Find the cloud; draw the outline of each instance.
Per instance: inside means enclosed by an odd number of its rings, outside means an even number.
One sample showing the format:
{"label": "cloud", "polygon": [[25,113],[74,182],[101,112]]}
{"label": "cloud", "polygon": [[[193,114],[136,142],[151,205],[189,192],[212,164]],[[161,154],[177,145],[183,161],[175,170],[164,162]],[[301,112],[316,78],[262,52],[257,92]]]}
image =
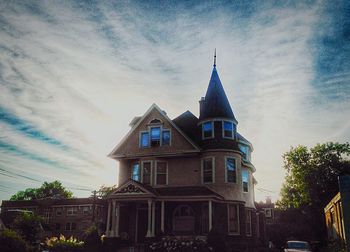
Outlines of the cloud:
{"label": "cloud", "polygon": [[[243,3],[183,2],[93,1],[55,2],[14,1],[0,4],[0,109],[1,144],[0,155],[2,162],[0,196],[4,198],[27,186],[38,185],[41,181],[59,178],[72,188],[87,188],[116,183],[117,175],[115,162],[105,157],[128,130],[128,123],[134,116],[143,114],[154,101],[173,118],[188,109],[198,115],[198,100],[205,94],[211,71],[213,48],[218,50],[218,70],[228,97],[239,122],[238,130],[254,144],[253,162],[257,168],[256,176],[260,190],[256,194],[258,200],[267,195],[277,198],[284,175],[281,156],[292,145],[301,144],[310,145],[326,141],[349,141],[349,121],[350,109],[349,66],[346,59],[349,55],[345,24],[349,21],[344,11],[346,3],[330,7],[331,2],[265,3],[249,2]],[[39,180],[39,182],[18,176],[19,174]],[[77,190],[78,196],[87,194]],[[341,24],[337,17],[345,21]]]}

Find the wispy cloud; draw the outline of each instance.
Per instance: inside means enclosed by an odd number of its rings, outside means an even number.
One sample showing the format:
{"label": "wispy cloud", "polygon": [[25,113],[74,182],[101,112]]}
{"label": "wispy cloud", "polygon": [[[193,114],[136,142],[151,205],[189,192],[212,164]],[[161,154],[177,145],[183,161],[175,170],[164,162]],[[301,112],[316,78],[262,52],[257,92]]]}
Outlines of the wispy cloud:
{"label": "wispy cloud", "polygon": [[218,71],[239,123],[239,131],[252,142],[255,148],[253,156],[258,184],[257,198],[261,199],[268,193],[277,198],[283,174],[281,154],[296,144],[312,145],[324,141],[349,141],[350,94],[349,75],[349,47],[347,1],[341,1],[334,5],[331,1],[289,2],[245,2],[215,3],[210,1],[192,2],[146,1],[85,1],[59,2],[12,1],[0,3],[0,123],[1,197],[6,198],[20,189],[38,185],[45,180],[59,179],[71,188],[75,188],[78,195],[88,195],[87,190],[106,184],[116,184],[116,164],[105,156],[128,130],[127,125],[134,115],[142,115],[154,101],[173,118],[188,109],[197,114],[199,98],[204,95],[210,75],[213,49],[218,48]]}

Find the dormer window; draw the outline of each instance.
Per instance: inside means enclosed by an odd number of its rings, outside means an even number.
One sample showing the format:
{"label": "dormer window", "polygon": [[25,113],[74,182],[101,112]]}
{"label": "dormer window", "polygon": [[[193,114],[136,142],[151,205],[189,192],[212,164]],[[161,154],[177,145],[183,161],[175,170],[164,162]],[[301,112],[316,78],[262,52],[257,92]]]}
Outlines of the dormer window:
{"label": "dormer window", "polygon": [[250,156],[249,147],[245,145],[241,145],[240,143],[239,148],[240,150],[243,154],[243,160],[246,161],[250,161]]}
{"label": "dormer window", "polygon": [[223,121],[223,138],[227,138],[232,139],[234,138],[234,126],[232,122],[227,121]]}
{"label": "dormer window", "polygon": [[151,146],[160,146],[160,140],[161,128],[159,127],[152,127],[150,132],[151,134]]}
{"label": "dormer window", "polygon": [[214,136],[214,127],[213,122],[206,122],[202,124],[202,138],[205,139],[213,138]]}

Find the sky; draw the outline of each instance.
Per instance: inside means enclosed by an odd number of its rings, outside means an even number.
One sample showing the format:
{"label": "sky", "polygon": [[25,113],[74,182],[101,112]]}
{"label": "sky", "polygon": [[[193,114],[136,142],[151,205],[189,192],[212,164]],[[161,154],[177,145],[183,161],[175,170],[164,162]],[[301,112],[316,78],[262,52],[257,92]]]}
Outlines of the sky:
{"label": "sky", "polygon": [[258,182],[255,193],[257,202],[269,196],[276,200],[285,175],[282,157],[292,146],[303,145],[310,146],[329,141],[350,142],[350,1],[164,1],[0,1],[0,199],[7,199],[18,191],[31,187],[38,187],[45,181],[59,180],[78,197],[85,197],[102,185],[110,186],[117,183],[117,162],[106,156],[129,130],[129,123],[133,117],[143,115],[154,102],[173,119],[188,109],[198,116],[200,97],[205,95],[212,69],[214,48],[217,48],[217,70],[238,122],[238,131],[253,144],[252,161],[256,168],[255,177]]}

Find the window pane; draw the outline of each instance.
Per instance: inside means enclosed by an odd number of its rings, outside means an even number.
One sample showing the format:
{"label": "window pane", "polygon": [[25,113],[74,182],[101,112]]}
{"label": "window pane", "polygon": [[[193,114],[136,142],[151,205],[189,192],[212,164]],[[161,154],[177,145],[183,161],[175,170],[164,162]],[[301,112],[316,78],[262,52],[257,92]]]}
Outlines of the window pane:
{"label": "window pane", "polygon": [[203,123],[202,130],[203,128],[203,134],[204,138],[208,138],[212,137],[213,133],[212,135],[213,127],[212,122],[205,122],[207,123]]}
{"label": "window pane", "polygon": [[144,162],[143,165],[143,183],[146,184],[150,184],[151,172],[151,163],[149,162]]}
{"label": "window pane", "polygon": [[247,210],[246,213],[246,235],[250,236],[252,234],[251,231],[251,211]]}
{"label": "window pane", "polygon": [[213,174],[212,159],[207,159],[203,160],[203,181],[204,183],[208,183],[213,182]]}
{"label": "window pane", "polygon": [[153,127],[155,128],[151,128],[151,146],[159,146],[160,144],[160,127]]}
{"label": "window pane", "polygon": [[231,122],[224,121],[224,137],[232,138],[233,136],[233,123]]}
{"label": "window pane", "polygon": [[243,152],[243,159],[247,161],[249,161],[249,147],[244,145],[239,145],[240,150]]}
{"label": "window pane", "polygon": [[132,175],[132,179],[136,181],[140,181],[141,178],[140,169],[139,163],[135,163],[133,166]]}
{"label": "window pane", "polygon": [[244,192],[248,192],[249,178],[249,172],[247,170],[243,170],[242,173],[243,190]]}
{"label": "window pane", "polygon": [[235,159],[231,158],[227,158],[226,161],[227,178],[227,182],[231,182],[235,183],[236,181],[236,174]]}
{"label": "window pane", "polygon": [[170,143],[170,131],[168,130],[163,130],[162,135],[162,145],[169,145]]}
{"label": "window pane", "polygon": [[159,140],[160,138],[160,127],[153,127],[155,128],[151,128],[151,140]]}
{"label": "window pane", "polygon": [[165,185],[166,183],[167,167],[167,163],[165,162],[157,162],[157,178],[156,183],[159,185]]}
{"label": "window pane", "polygon": [[235,205],[229,205],[228,218],[229,216],[229,232],[232,233],[237,233],[239,232],[239,228],[238,213],[237,206]]}
{"label": "window pane", "polygon": [[145,132],[146,133],[141,133],[141,147],[148,147],[149,145],[149,134]]}

